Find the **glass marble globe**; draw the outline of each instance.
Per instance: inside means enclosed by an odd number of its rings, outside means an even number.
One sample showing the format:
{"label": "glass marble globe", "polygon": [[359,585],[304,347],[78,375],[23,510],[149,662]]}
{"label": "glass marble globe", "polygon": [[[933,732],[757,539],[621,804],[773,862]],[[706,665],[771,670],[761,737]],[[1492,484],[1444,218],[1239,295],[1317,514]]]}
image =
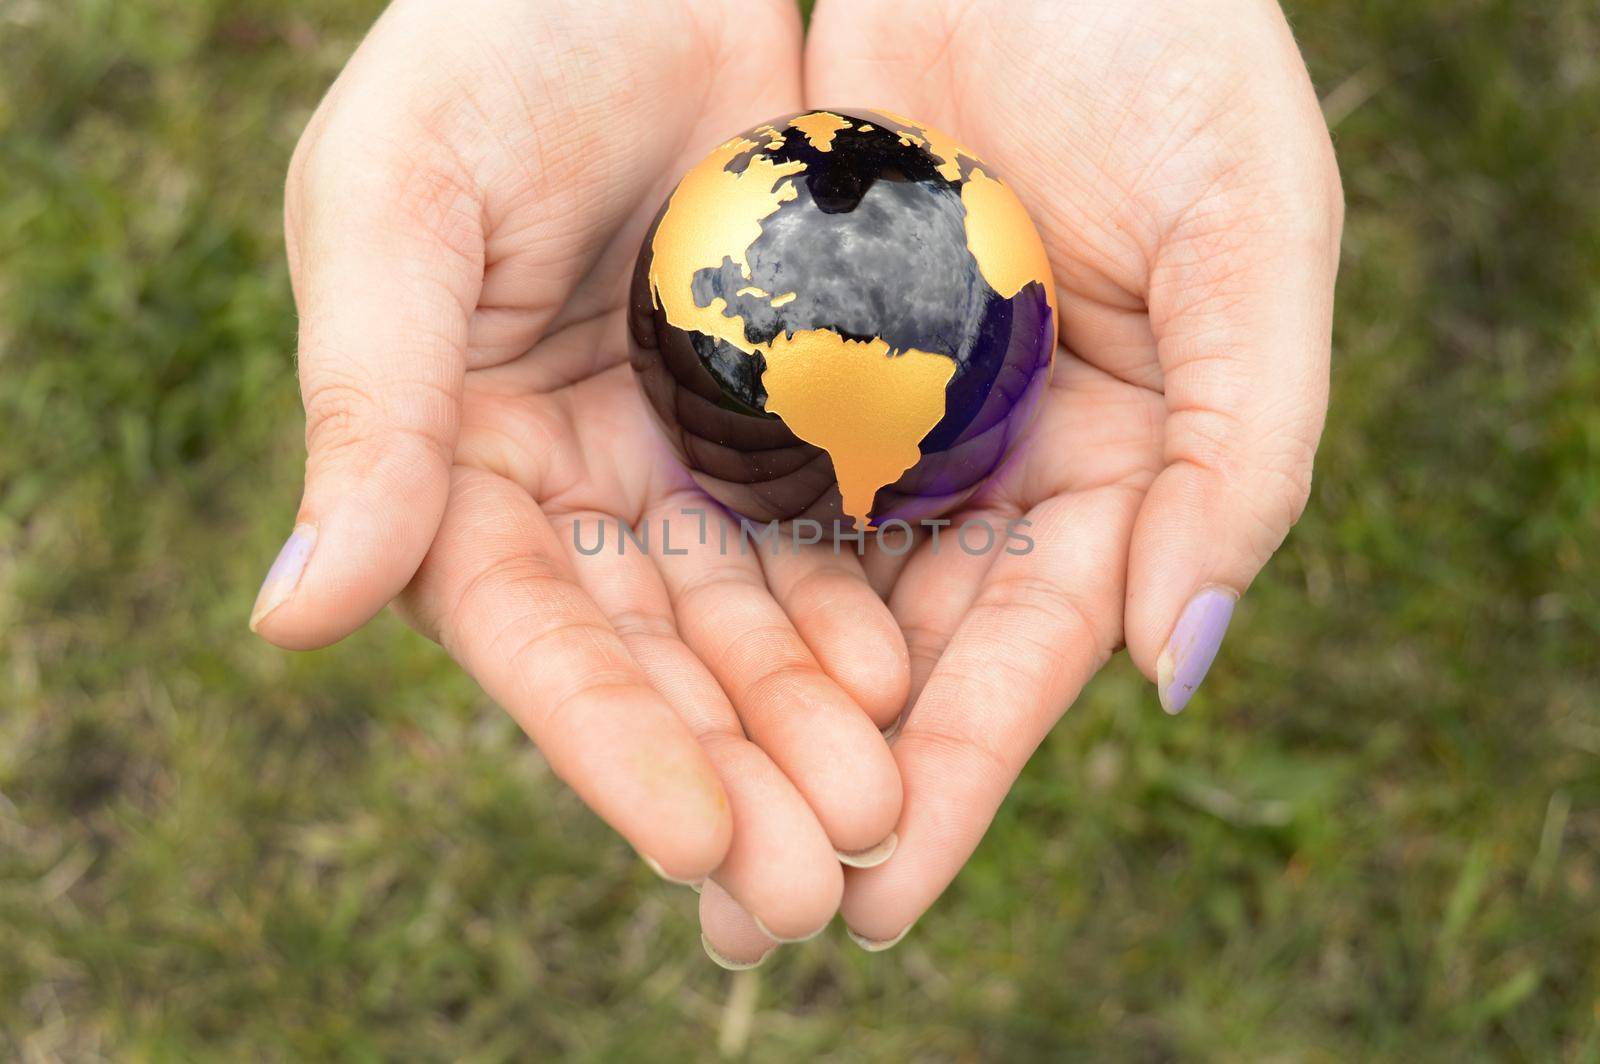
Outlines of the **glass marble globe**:
{"label": "glass marble globe", "polygon": [[913,522],[953,509],[973,494],[1017,446],[1050,376],[1057,328],[1055,289],[1043,244],[1024,207],[991,166],[935,129],[884,111],[809,111],[769,122],[726,140],[679,181],[644,239],[632,282],[629,324],[632,368],[668,441],[707,493],[738,515],[763,522],[804,518],[865,531],[893,518]]}

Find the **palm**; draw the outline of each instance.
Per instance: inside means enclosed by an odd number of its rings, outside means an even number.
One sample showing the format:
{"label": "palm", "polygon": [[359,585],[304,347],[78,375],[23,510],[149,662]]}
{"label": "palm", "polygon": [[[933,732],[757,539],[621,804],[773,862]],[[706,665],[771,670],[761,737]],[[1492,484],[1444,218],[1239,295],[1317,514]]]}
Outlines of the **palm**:
{"label": "palm", "polygon": [[[1120,569],[1112,563],[1118,540],[1125,540],[1145,486],[1158,468],[1162,409],[1160,393],[1110,377],[1073,353],[1060,350],[1047,393],[1026,440],[1011,462],[960,510],[945,516],[951,523],[938,542],[925,533],[912,550],[897,557],[876,549],[866,562],[870,576],[887,599],[906,636],[912,663],[913,698],[923,687],[954,633],[974,611],[1018,607],[1082,609],[1105,653],[1120,639]],[[1064,589],[1035,574],[1032,551],[1055,549],[1053,538],[1068,523],[1081,547],[1092,543],[1105,565],[1085,568],[1086,584]],[[1009,554],[1000,549],[981,551],[990,529],[1026,521],[1017,527],[1033,541],[1030,549],[1017,540]],[[972,523],[971,553],[962,547],[960,528]],[[1043,601],[1068,590],[1068,600]],[[1040,648],[1049,657],[1059,653],[1060,647]]]}
{"label": "palm", "polygon": [[[880,632],[893,626],[857,568],[825,551],[773,561],[719,549],[715,523],[722,520],[670,452],[650,419],[627,362],[623,309],[595,296],[596,312],[561,326],[514,360],[467,374],[454,477],[459,485],[433,553],[410,597],[426,597],[430,575],[448,567],[482,574],[504,550],[478,541],[510,528],[562,558],[533,564],[534,581],[560,581],[563,564],[621,642],[643,676],[696,735],[715,764],[735,809],[735,839],[716,881],[777,935],[807,934],[831,917],[842,885],[835,851],[867,850],[890,832],[899,808],[899,785],[888,750],[864,706],[885,724],[903,702],[903,650],[872,640],[871,609],[881,614]],[[527,598],[486,595],[464,601],[454,624],[499,632],[539,629],[539,642],[516,642],[503,657],[536,659],[562,654],[561,639],[586,637],[585,623],[518,622]],[[605,767],[603,789],[585,794],[603,810],[615,804],[619,815],[654,815],[659,808],[639,791],[640,765],[621,761]],[[593,281],[615,303],[622,279],[603,273]],[[493,648],[465,661],[476,672],[492,668]],[[859,625],[866,606],[866,630],[845,631],[840,615]],[[623,528],[645,537],[643,545],[623,544]],[[800,590],[830,587],[820,600]],[[445,627],[423,618],[425,631]]]}
{"label": "palm", "polygon": [[[891,617],[856,566],[819,552],[773,564],[696,545],[681,510],[699,505],[685,474],[669,461],[625,365],[624,282],[648,222],[677,176],[729,131],[799,108],[799,21],[792,4],[703,1],[683,6],[488,0],[460,12],[402,0],[387,11],[313,119],[290,167],[286,233],[302,323],[302,370],[310,458],[300,526],[316,530],[315,551],[291,598],[264,593],[257,630],[286,646],[320,645],[349,630],[397,594],[406,619],[441,642],[539,743],[555,770],[647,857],[674,877],[698,879],[707,873],[777,935],[806,935],[831,917],[843,887],[838,856],[882,842],[898,816],[901,787],[875,718],[886,722],[904,701],[905,651]],[[618,524],[658,529],[665,519],[689,554],[616,550]],[[609,548],[595,555],[575,550],[572,526],[610,530]]]}
{"label": "palm", "polygon": [[[1124,552],[1144,490],[1161,469],[1165,416],[1161,369],[1145,297],[1152,287],[1149,264],[1129,235],[1161,231],[1193,204],[1180,195],[1154,202],[1124,192],[1151,180],[1152,160],[1177,133],[1163,124],[1114,128],[1140,109],[1151,80],[1125,61],[1079,67],[1071,77],[1076,93],[1038,96],[1038,68],[1025,61],[995,61],[1027,51],[1023,39],[1083,16],[1059,5],[995,20],[978,7],[887,1],[874,4],[854,22],[842,8],[826,8],[809,46],[808,93],[814,106],[829,98],[881,101],[951,133],[998,167],[1035,209],[1056,273],[1065,325],[1051,386],[1027,441],[1009,466],[950,520],[957,529],[964,521],[1055,523],[1070,508],[1074,533],[1106,563],[1086,572],[1087,582],[1066,588],[1038,577],[1026,557],[999,567],[957,549],[938,550],[927,536],[905,557],[875,557],[867,566],[905,630],[913,664],[913,690],[919,691],[969,611],[1055,596],[1092,628],[1096,650],[1104,656],[1121,641]],[[1203,178],[1219,161],[1190,153],[1162,173],[1163,186],[1173,190],[1209,188]],[[1141,18],[1134,4],[1096,21],[1102,35],[1115,31],[1107,22]],[[1040,139],[1068,144],[1041,166]],[[1073,144],[1117,146],[1109,152],[1072,151]],[[927,55],[942,56],[942,67],[929,76]],[[1048,112],[1075,99],[1082,105],[1068,113]],[[900,27],[892,36],[870,30],[891,25]]]}
{"label": "palm", "polygon": [[[1295,200],[1308,188],[1295,166],[1326,159],[1325,136],[1280,15],[1246,0],[1225,11],[1166,0],[1143,2],[934,3],[880,0],[821,7],[806,48],[808,103],[868,101],[940,126],[996,167],[1033,212],[1052,262],[1063,318],[1055,374],[1037,421],[1016,460],[954,519],[1029,520],[1036,546],[1030,554],[975,557],[925,541],[905,559],[875,558],[868,567],[907,636],[916,696],[895,745],[906,794],[895,860],[849,877],[843,911],[849,924],[873,939],[892,939],[936,897],[970,853],[1024,761],[1094,671],[1125,641],[1148,674],[1196,572],[1210,569],[1239,587],[1277,545],[1293,514],[1250,514],[1222,569],[1200,529],[1236,527],[1213,476],[1240,443],[1267,457],[1274,491],[1235,488],[1240,504],[1294,497],[1320,426],[1326,359],[1286,360],[1284,381],[1264,381],[1238,343],[1246,330],[1303,343],[1325,308],[1331,207]],[[1255,300],[1275,287],[1303,307],[1264,316]],[[1235,416],[1256,401],[1269,405],[1256,425]],[[1276,421],[1280,436],[1239,441],[1239,429],[1271,432]],[[1222,31],[1239,38],[1214,48]]]}

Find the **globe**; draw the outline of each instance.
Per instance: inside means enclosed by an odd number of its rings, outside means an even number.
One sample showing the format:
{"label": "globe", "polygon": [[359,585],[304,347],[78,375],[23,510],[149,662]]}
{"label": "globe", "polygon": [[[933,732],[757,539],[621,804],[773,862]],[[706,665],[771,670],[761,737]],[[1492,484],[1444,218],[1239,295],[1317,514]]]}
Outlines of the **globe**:
{"label": "globe", "polygon": [[807,111],[765,123],[723,142],[679,181],[646,234],[633,275],[629,319],[631,365],[666,439],[705,491],[739,516],[765,522],[806,518],[859,531],[935,517],[965,502],[1013,453],[1049,379],[1055,345],[1056,295],[1046,251],[1024,207],[990,164],[929,126],[881,110]]}

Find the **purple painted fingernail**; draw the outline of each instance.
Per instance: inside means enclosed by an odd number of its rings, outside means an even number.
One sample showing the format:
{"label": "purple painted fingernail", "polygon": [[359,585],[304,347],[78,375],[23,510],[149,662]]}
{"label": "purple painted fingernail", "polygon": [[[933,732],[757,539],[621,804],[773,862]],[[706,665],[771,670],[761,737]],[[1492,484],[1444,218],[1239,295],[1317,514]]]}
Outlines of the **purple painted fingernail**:
{"label": "purple painted fingernail", "polygon": [[252,610],[249,627],[254,631],[262,620],[292,595],[303,573],[317,539],[317,530],[314,525],[302,523],[296,526],[277,556],[264,580]]}
{"label": "purple painted fingernail", "polygon": [[1187,604],[1174,627],[1168,642],[1157,661],[1157,681],[1160,703],[1167,713],[1176,714],[1182,711],[1206,675],[1218,652],[1238,599],[1238,594],[1228,587],[1211,586],[1202,589]]}

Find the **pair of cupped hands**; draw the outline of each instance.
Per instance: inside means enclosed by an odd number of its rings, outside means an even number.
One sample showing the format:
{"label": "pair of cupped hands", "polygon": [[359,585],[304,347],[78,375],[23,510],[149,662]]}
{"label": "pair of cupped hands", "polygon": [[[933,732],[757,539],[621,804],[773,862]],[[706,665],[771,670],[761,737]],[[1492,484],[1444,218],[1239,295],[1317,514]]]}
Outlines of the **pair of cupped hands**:
{"label": "pair of cupped hands", "polygon": [[[1236,600],[1303,510],[1326,406],[1331,310],[1343,205],[1328,132],[1283,14],[1268,0],[822,0],[806,36],[793,0],[398,0],[373,28],[312,118],[290,165],[285,204],[309,455],[297,525],[262,586],[251,627],[283,648],[315,648],[342,638],[392,602],[413,627],[439,642],[532,737],[555,770],[663,876],[698,886],[706,948],[725,966],[746,966],[841,917],[868,950],[895,944],[958,874],[1032,751],[1109,656],[1124,644],[1169,711],[1181,709],[1214,657]],[[890,109],[953,135],[1006,178],[1035,218],[1052,262],[1062,312],[1053,381],[1018,456],[952,520],[1029,521],[1030,553],[909,550],[718,551],[689,509],[723,520],[665,448],[630,375],[624,324],[628,278],[645,229],[679,176],[721,140],[777,115],[825,106]],[[684,554],[574,550],[574,522],[674,526]]]}

